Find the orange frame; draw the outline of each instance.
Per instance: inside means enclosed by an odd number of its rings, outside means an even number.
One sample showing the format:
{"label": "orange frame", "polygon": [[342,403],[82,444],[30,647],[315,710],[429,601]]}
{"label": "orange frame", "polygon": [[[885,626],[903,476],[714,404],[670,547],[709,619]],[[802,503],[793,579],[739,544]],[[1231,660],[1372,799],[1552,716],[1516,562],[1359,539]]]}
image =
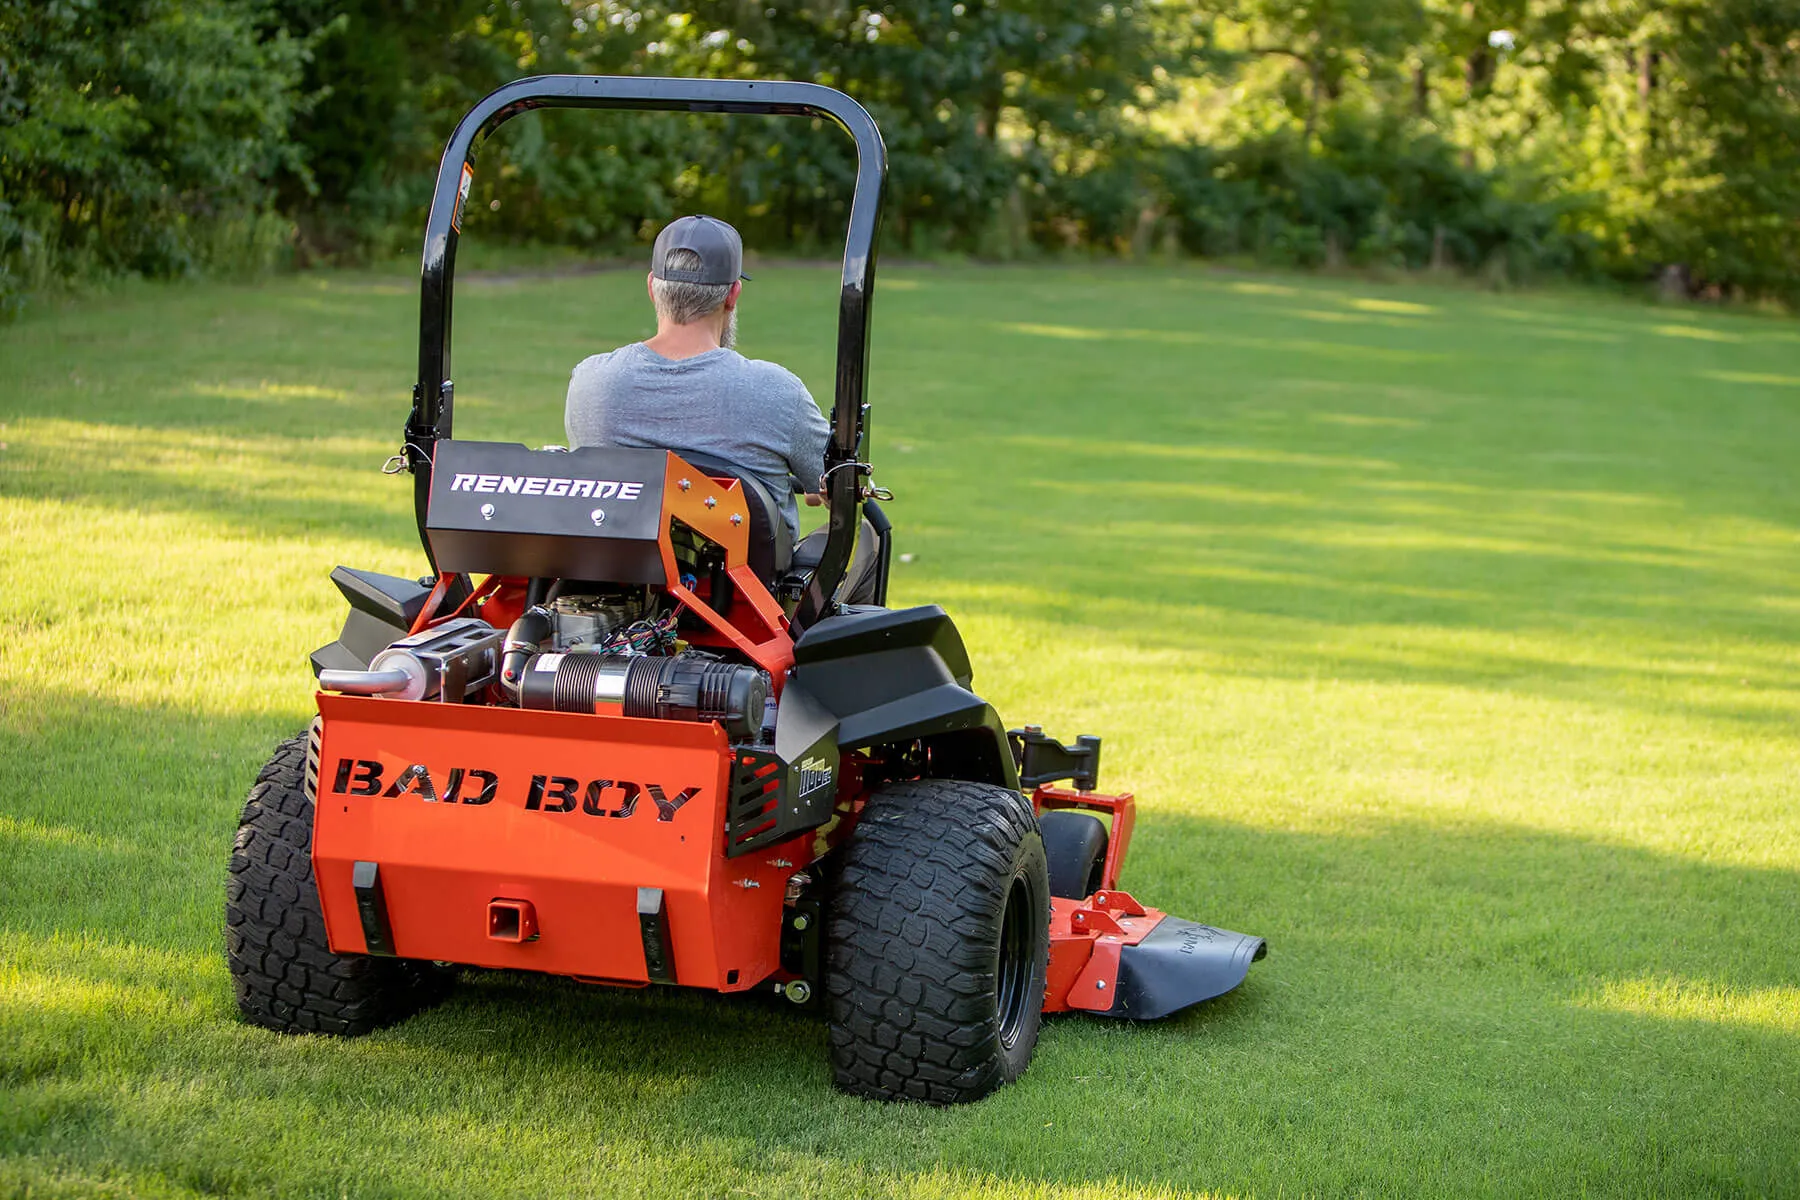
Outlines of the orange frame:
{"label": "orange frame", "polygon": [[[779,975],[782,912],[790,877],[848,834],[855,819],[859,772],[843,771],[837,817],[828,825],[733,860],[723,852],[733,753],[717,724],[519,710],[510,706],[401,701],[320,693],[321,726],[312,854],[330,946],[338,953],[370,953],[355,883],[356,863],[377,863],[391,952],[401,957],[541,971],[630,986],[652,978],[638,912],[640,888],[661,891],[672,958],[662,973],[682,983],[734,992]],[[748,566],[748,508],[739,482],[715,479],[670,453],[665,469],[658,542],[669,594],[769,675],[777,694],[794,659],[785,612]],[[730,620],[682,582],[670,530],[677,519],[721,548],[736,595]],[[491,575],[458,607],[502,628],[518,615],[525,581]],[[415,633],[457,614],[437,614],[451,578],[442,576],[413,626]]]}

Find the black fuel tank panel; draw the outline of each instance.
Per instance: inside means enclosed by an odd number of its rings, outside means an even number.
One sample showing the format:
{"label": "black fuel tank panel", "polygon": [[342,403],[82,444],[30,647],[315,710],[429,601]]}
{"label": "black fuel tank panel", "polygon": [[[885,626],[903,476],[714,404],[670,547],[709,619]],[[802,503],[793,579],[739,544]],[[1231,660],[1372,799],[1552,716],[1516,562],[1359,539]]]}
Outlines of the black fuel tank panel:
{"label": "black fuel tank panel", "polygon": [[524,445],[450,440],[437,443],[426,527],[433,554],[441,571],[662,584],[666,581],[657,541],[669,455],[666,451],[592,447],[566,452],[528,450]]}

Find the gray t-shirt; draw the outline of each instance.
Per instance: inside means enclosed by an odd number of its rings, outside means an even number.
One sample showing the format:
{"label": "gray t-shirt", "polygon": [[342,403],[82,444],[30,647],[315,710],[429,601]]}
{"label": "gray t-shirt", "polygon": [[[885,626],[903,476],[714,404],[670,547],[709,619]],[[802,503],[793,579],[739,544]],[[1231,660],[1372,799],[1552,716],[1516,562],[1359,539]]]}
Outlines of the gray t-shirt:
{"label": "gray t-shirt", "polygon": [[567,396],[565,422],[570,448],[592,445],[658,449],[712,455],[753,473],[777,498],[791,534],[798,539],[797,506],[787,478],[791,472],[809,492],[818,489],[829,432],[828,424],[800,379],[775,363],[748,359],[731,349],[717,349],[681,360],[666,359],[640,342],[587,358],[573,369]]}

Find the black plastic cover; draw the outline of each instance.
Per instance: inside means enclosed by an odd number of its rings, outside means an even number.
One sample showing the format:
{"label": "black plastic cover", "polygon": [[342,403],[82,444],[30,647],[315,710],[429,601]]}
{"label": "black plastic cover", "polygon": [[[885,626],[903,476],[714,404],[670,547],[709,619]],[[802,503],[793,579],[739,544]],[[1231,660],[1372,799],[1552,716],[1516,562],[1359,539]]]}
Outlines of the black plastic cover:
{"label": "black plastic cover", "polygon": [[315,674],[324,669],[366,670],[373,657],[395,640],[405,636],[429,597],[430,587],[411,579],[339,566],[329,576],[351,606],[338,640],[314,651],[310,659]]}
{"label": "black plastic cover", "polygon": [[431,485],[427,532],[433,557],[440,571],[591,580],[635,584],[666,584],[658,540],[663,488],[669,456],[667,451],[590,447],[569,451],[533,451],[519,444],[449,441],[438,444]]}
{"label": "black plastic cover", "polygon": [[409,628],[422,609],[430,593],[430,583],[421,584],[418,580],[339,566],[333,569],[330,578],[353,608],[403,628]]}
{"label": "black plastic cover", "polygon": [[887,652],[925,649],[939,661],[939,669],[961,687],[972,682],[972,667],[960,634],[948,614],[936,604],[903,609],[867,608],[824,620],[807,629],[794,646],[796,669],[807,664]]}
{"label": "black plastic cover", "polygon": [[809,627],[795,644],[795,665],[781,701],[777,727],[778,746],[785,732],[795,740],[822,735],[835,724],[835,742],[840,750],[955,736],[958,777],[1017,788],[1018,778],[1003,726],[993,708],[969,689],[973,674],[962,639],[948,615],[936,605],[899,610],[850,607]]}
{"label": "black plastic cover", "polygon": [[836,803],[841,759],[835,736],[836,720],[802,691],[790,684],[784,693],[778,712],[775,749],[735,746],[725,834],[725,853],[732,858],[786,839],[802,831],[819,827],[830,819]]}
{"label": "black plastic cover", "polygon": [[1155,1019],[1232,990],[1244,981],[1250,965],[1266,955],[1265,939],[1165,916],[1139,943],[1122,947],[1114,1004],[1106,1015],[1142,1020]]}
{"label": "black plastic cover", "polygon": [[734,747],[725,829],[725,851],[728,858],[749,853],[824,824],[830,818],[836,800],[838,755],[835,747],[826,744],[794,763],[785,762],[773,752],[759,747]]}

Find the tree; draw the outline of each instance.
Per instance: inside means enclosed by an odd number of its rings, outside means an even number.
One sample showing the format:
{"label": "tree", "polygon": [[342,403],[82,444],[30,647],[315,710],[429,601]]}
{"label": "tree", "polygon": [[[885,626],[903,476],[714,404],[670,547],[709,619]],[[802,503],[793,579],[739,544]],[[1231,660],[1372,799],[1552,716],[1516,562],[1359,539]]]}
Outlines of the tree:
{"label": "tree", "polygon": [[272,181],[279,170],[300,168],[285,134],[296,110],[304,44],[270,23],[268,9],[249,0],[0,0],[0,271],[31,285],[80,271],[132,271],[173,275],[212,266],[256,265],[279,251],[286,227],[272,213]]}
{"label": "tree", "polygon": [[1224,13],[1240,32],[1232,47],[1245,56],[1289,59],[1300,71],[1300,87],[1283,87],[1283,99],[1302,125],[1302,145],[1311,147],[1326,105],[1339,98],[1353,75],[1371,82],[1382,76],[1396,78],[1407,47],[1424,32],[1424,14],[1420,0],[1237,0]]}

